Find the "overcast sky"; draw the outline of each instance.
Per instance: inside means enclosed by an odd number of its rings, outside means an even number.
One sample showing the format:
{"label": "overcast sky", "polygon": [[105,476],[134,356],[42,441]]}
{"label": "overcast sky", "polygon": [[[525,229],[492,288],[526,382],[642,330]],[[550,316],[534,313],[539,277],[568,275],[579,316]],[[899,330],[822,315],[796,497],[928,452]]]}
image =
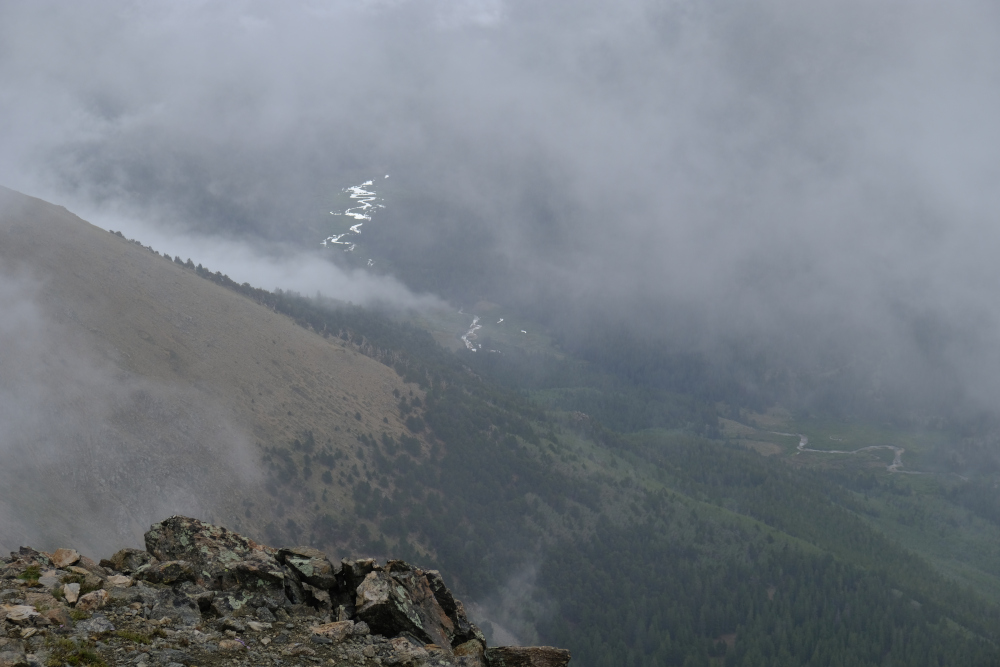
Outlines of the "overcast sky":
{"label": "overcast sky", "polygon": [[[600,313],[659,326],[683,311],[707,341],[736,334],[777,341],[799,358],[862,359],[902,385],[941,382],[995,408],[1000,389],[1000,264],[994,259],[1000,236],[1000,8],[991,2],[767,1],[385,1],[345,2],[0,2],[0,183],[66,205],[99,225],[103,219],[178,245],[165,251],[194,255],[203,235],[242,259],[215,259],[225,271],[279,247],[284,256],[316,247],[340,188],[387,174],[400,194],[391,218],[403,236],[422,237],[447,258],[451,238],[465,235],[506,261],[518,299],[555,294]],[[367,273],[339,272],[335,280],[371,283]],[[405,288],[380,278],[386,292],[408,298]],[[400,209],[418,193],[424,209]]]}

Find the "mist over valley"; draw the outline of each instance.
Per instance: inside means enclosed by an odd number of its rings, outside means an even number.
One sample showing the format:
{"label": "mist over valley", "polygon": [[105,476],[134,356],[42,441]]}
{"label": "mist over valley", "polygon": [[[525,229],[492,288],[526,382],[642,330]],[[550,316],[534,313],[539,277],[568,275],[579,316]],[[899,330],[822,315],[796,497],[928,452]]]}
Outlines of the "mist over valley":
{"label": "mist over valley", "polygon": [[366,2],[1,4],[0,9],[0,469],[0,549],[76,547],[103,554],[140,543],[149,526],[174,514],[202,518],[273,546],[310,545],[340,557],[400,558],[443,574],[491,643],[560,645],[573,651],[573,665],[994,664],[1000,630],[1000,378],[997,240],[998,25],[995,7],[970,0],[945,5],[854,2],[648,3],[403,0]]}

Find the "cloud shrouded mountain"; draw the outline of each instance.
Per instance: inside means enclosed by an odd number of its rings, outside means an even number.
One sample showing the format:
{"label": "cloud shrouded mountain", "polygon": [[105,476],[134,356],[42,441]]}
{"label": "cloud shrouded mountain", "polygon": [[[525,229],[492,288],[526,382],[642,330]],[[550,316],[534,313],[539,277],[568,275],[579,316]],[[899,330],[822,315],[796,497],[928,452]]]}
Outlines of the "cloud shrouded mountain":
{"label": "cloud shrouded mountain", "polygon": [[390,433],[403,431],[392,391],[406,388],[393,370],[347,348],[339,338],[328,339],[295,325],[292,320],[212,282],[143,247],[90,225],[62,208],[0,188],[0,308],[0,487],[0,549],[14,549],[22,543],[50,549],[73,542],[96,553],[138,543],[149,524],[170,513],[196,514],[264,535],[270,523],[283,529],[290,518],[307,527],[316,517],[321,492],[324,509],[340,516],[349,505],[346,489],[320,483],[319,473],[298,484],[291,495],[276,499],[265,491],[267,470],[260,461],[265,448],[284,448],[314,432],[318,449],[344,463],[355,463],[356,429],[374,424]]}
{"label": "cloud shrouded mountain", "polygon": [[597,320],[629,322],[647,332],[665,332],[711,351],[734,341],[808,377],[850,375],[872,397],[897,391],[930,404],[948,396],[995,408],[998,332],[996,245],[998,72],[996,9],[987,3],[843,2],[804,6],[790,2],[710,3],[433,2],[172,4],[8,5],[3,6],[0,109],[5,126],[0,181],[66,203],[95,220],[128,218],[164,236],[221,238],[263,251],[313,246],[329,232],[331,204],[340,188],[391,172],[395,195],[380,220],[379,248],[397,279],[463,304],[482,297],[534,307],[585,329]]}

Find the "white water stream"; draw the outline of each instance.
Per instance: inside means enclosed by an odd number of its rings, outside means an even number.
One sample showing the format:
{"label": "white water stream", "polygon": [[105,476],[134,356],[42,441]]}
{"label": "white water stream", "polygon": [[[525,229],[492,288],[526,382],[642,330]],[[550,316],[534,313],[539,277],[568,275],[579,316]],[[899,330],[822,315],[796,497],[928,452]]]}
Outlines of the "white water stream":
{"label": "white water stream", "polygon": [[460,337],[467,348],[468,349],[474,352],[482,348],[481,344],[478,344],[471,342],[477,338],[476,332],[483,327],[479,323],[480,318],[475,315],[468,331]]}
{"label": "white water stream", "polygon": [[[350,234],[360,235],[362,225],[367,221],[371,221],[373,212],[379,208],[385,208],[380,202],[373,187],[373,181],[369,180],[361,184],[348,187],[342,191],[349,193],[350,198],[358,203],[342,212],[331,211],[330,215],[341,216],[348,216],[360,221],[350,227],[348,232],[330,236],[320,242],[322,246],[340,245],[345,246],[344,252],[351,252],[355,250],[357,244],[349,240],[342,240]],[[373,262],[370,258],[367,266],[372,266]],[[387,174],[384,178],[390,178]]]}

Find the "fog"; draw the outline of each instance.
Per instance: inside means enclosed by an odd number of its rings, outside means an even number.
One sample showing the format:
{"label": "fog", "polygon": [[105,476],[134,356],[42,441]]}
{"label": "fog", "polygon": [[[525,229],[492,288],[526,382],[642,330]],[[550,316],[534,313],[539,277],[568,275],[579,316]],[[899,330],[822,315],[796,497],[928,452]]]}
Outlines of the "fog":
{"label": "fog", "polygon": [[0,274],[0,350],[0,489],[0,550],[13,550],[25,544],[50,551],[62,546],[73,547],[96,559],[109,556],[120,547],[141,547],[143,533],[155,522],[175,513],[232,523],[239,520],[240,500],[259,492],[261,479],[251,441],[222,408],[195,389],[169,385],[126,372],[98,353],[81,332],[57,321],[38,306],[41,282],[27,275]]}
{"label": "fog", "polygon": [[87,217],[88,221],[139,241],[144,245],[169,256],[189,259],[214,271],[222,271],[235,281],[271,290],[292,290],[311,297],[317,294],[343,302],[398,309],[435,310],[449,307],[440,297],[427,293],[415,293],[393,277],[355,268],[341,267],[329,261],[329,253],[324,253],[321,248],[304,248],[285,243],[270,243],[262,246],[236,238],[152,225],[136,218],[111,212],[107,207],[97,207]]}
{"label": "fog", "polygon": [[[652,335],[662,332],[710,350],[734,340],[765,350],[779,363],[818,377],[852,370],[867,397],[894,390],[929,405],[945,397],[977,407],[997,408],[1000,265],[992,257],[998,239],[1000,74],[998,9],[987,2],[647,2],[387,1],[381,2],[211,3],[4,3],[0,9],[0,118],[3,122],[0,183],[67,206],[91,220],[130,218],[162,239],[186,239],[183,253],[213,269],[271,263],[258,282],[270,289],[287,275],[282,258],[315,251],[336,220],[330,216],[342,188],[388,174],[386,209],[366,227],[377,271],[327,252],[339,266],[330,283],[359,300],[433,292],[459,306],[484,297],[590,327],[596,322],[627,322]],[[313,286],[302,271],[334,271],[294,260],[297,284]],[[210,261],[194,255],[200,238],[205,240]]]}

